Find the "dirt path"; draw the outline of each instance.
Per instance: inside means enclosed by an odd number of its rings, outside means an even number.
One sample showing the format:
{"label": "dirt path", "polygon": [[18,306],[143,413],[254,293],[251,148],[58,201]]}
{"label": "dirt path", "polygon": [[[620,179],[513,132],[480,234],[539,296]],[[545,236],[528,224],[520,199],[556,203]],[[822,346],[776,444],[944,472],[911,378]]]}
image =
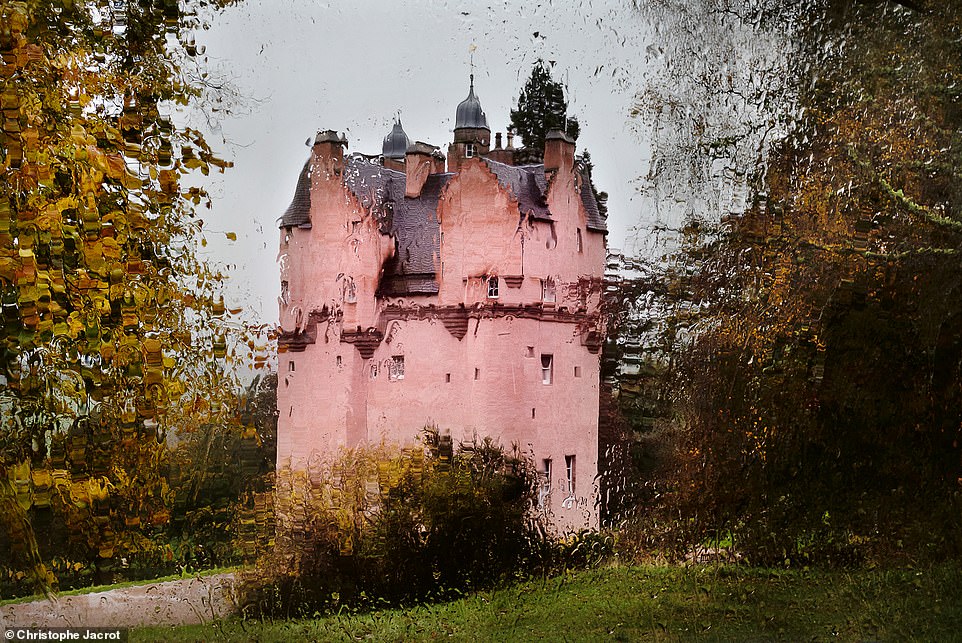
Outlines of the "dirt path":
{"label": "dirt path", "polygon": [[233,574],[203,576],[117,589],[107,591],[4,606],[0,607],[0,631],[12,627],[60,627],[75,626],[98,627],[133,627],[147,625],[172,625],[201,623],[230,615],[236,609]]}

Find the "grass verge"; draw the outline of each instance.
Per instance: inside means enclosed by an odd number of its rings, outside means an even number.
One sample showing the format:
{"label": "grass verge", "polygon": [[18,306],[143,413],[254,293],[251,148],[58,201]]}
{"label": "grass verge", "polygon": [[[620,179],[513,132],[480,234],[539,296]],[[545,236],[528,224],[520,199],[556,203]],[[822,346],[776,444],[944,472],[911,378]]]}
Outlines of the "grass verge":
{"label": "grass verge", "polygon": [[452,641],[521,641],[544,640],[583,641],[690,640],[890,640],[949,641],[962,639],[962,566],[956,563],[923,569],[834,571],[790,571],[729,567],[613,567],[524,582],[498,591],[482,592],[453,602],[363,614],[323,616],[315,619],[257,622],[232,619],[200,626],[132,630],[130,641],[280,641],[303,640],[334,641],[413,641],[442,639]]}

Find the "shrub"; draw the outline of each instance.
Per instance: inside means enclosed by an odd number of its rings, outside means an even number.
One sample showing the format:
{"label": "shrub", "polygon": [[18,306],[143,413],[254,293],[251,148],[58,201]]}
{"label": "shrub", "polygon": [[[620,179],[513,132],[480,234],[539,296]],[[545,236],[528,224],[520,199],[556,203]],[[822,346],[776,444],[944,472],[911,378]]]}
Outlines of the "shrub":
{"label": "shrub", "polygon": [[455,449],[450,439],[433,429],[424,430],[420,448],[404,449],[382,445],[345,451],[333,462],[306,472],[280,472],[277,481],[277,547],[246,580],[243,599],[250,614],[297,616],[347,607],[356,609],[442,598],[529,573],[539,563],[545,531],[535,517],[536,479],[533,467],[515,450],[509,453],[488,439],[462,444]]}

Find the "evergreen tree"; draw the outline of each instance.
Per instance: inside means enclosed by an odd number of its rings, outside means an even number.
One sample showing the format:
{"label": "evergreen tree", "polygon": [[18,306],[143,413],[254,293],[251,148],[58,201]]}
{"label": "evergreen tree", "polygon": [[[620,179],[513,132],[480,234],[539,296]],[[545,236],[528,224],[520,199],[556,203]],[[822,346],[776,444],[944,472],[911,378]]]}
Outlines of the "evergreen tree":
{"label": "evergreen tree", "polygon": [[521,91],[516,108],[510,112],[510,128],[521,137],[526,148],[537,151],[539,155],[543,149],[547,132],[556,129],[565,131],[572,139],[577,139],[580,129],[577,120],[566,116],[567,105],[562,84],[552,79],[549,71],[543,60],[538,60],[534,66],[530,77]]}

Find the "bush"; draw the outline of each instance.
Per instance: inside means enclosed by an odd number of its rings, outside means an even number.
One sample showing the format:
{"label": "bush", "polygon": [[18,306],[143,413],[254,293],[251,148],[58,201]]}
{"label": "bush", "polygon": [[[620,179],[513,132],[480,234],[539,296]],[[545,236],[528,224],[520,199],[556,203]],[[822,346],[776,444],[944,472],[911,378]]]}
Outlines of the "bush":
{"label": "bush", "polygon": [[425,429],[420,448],[402,449],[382,445],[345,451],[332,463],[310,472],[280,472],[277,482],[277,547],[246,580],[243,599],[249,613],[257,615],[299,616],[343,608],[359,609],[444,598],[530,573],[541,561],[546,532],[535,516],[536,476],[532,466],[516,450],[509,454],[488,439],[459,445],[456,451],[449,437],[439,435],[436,429]]}

